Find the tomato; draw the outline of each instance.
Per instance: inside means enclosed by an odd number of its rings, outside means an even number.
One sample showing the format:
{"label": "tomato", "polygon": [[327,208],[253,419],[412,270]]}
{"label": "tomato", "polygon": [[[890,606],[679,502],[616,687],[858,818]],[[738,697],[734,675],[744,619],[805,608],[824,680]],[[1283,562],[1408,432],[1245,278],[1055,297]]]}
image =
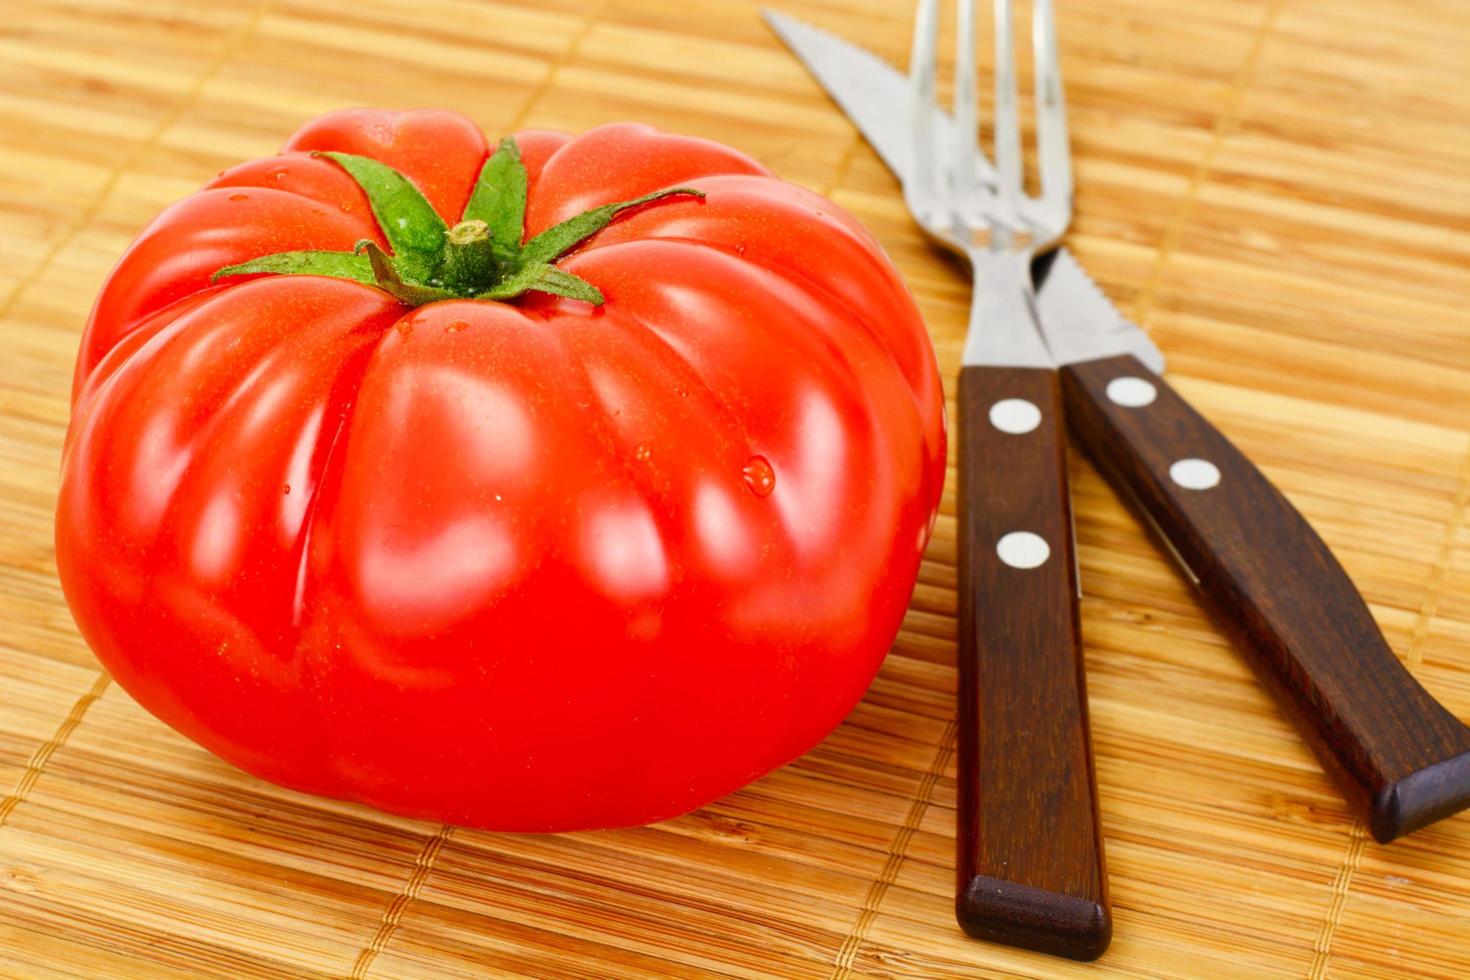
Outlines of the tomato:
{"label": "tomato", "polygon": [[158,216],[129,248],[102,289],[80,344],[56,524],[58,571],[77,624],[105,667],[143,707],[227,761],[273,782],[417,817],[515,831],[634,825],[682,813],[727,793],[811,748],[847,714],[871,682],[902,620],[941,495],[945,454],[942,394],[930,345],[910,294],[875,240],[840,208],[722,145],[622,123],[575,136],[530,130],[492,148],[471,122],[450,112],[350,110],[311,121],[277,155],[233,168]]}

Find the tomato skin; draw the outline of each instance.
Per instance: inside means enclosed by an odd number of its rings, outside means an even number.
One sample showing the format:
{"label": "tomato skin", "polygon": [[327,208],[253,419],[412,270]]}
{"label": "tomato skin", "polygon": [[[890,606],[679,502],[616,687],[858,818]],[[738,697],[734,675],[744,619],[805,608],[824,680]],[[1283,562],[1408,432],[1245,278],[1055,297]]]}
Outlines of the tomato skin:
{"label": "tomato skin", "polygon": [[102,291],[81,345],[57,516],[58,571],[76,621],[105,667],[149,711],[227,760],[272,781],[409,815],[503,830],[558,830],[646,823],[693,809],[800,755],[830,731],[862,696],[898,630],[939,501],[944,473],[943,401],[932,352],[911,297],[876,242],[829,201],[778,180],[735,150],[634,125],[606,126],[575,138],[543,132],[517,134],[530,178],[527,236],[590,207],[685,183],[707,195],[652,205],[617,221],[558,264],[602,290],[602,307],[536,293],[511,304],[456,299],[410,309],[374,286],[304,275],[208,281],[218,267],[287,249],[350,249],[357,238],[382,240],[360,188],[313,149],[370,154],[405,172],[453,224],[488,153],[479,130],[453,113],[348,110],[310,122],[280,156],[237,166],[154,221],[123,258]]}

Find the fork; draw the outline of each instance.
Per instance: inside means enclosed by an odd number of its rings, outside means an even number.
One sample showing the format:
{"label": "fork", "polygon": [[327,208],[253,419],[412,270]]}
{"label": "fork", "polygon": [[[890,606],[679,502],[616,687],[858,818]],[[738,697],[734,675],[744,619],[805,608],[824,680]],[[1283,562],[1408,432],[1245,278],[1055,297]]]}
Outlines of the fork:
{"label": "fork", "polygon": [[979,148],[974,0],[959,0],[953,140],[935,130],[938,0],[920,0],[910,68],[914,164],[903,185],[906,204],[931,238],[965,258],[973,270],[974,294],[959,380],[959,772],[956,913],[962,928],[977,937],[1085,960],[1102,954],[1112,934],[1090,738],[1077,604],[1078,582],[1067,475],[1060,379],[1037,323],[1030,268],[1033,257],[1057,243],[1071,217],[1072,179],[1051,0],[1037,0],[1033,6],[1039,194],[1024,192],[1011,0],[994,0],[995,103],[993,168]]}

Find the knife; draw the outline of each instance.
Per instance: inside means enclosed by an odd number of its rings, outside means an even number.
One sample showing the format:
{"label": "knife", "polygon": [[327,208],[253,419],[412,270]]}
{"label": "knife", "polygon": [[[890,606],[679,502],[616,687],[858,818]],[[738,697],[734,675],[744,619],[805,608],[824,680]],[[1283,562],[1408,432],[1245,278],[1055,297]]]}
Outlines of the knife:
{"label": "knife", "polygon": [[1038,299],[1039,318],[1052,349],[1060,354],[1065,409],[1071,431],[1098,468],[1144,520],[1274,694],[1376,840],[1383,844],[1470,806],[1470,729],[1439,704],[1398,660],[1344,569],[1304,518],[1258,468],[1129,349],[1128,337],[1143,331],[1126,321],[1070,254],[1059,252]]}
{"label": "knife", "polygon": [[[1470,806],[1470,730],[1434,699],[1395,656],[1344,569],[1299,512],[1231,442],[1182,399],[1160,375],[1164,364],[1145,333],[1122,316],[1065,249],[1059,249],[1038,289],[1038,318],[1048,347],[1061,367],[1066,417],[1083,450],[1150,528],[1243,651],[1376,840],[1385,843]],[[766,21],[853,120],[891,169],[908,164],[910,98],[907,79],[878,57],[791,17],[766,11]]]}

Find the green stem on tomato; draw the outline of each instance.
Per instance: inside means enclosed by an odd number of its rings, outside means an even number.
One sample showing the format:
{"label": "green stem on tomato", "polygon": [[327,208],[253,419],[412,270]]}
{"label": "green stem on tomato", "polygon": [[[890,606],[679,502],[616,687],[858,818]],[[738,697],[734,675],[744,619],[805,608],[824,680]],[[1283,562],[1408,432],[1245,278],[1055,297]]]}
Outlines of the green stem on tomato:
{"label": "green stem on tomato", "polygon": [[352,252],[298,251],[267,255],[217,270],[212,279],[237,275],[260,274],[329,276],[377,285],[411,307],[457,297],[505,302],[535,290],[600,305],[605,298],[592,284],[552,264],[624,213],[680,195],[703,199],[705,193],[685,186],[661,190],[631,200],[598,206],[544,231],[523,245],[528,180],[514,137],[506,137],[484,165],[460,221],[449,227],[407,177],[377,160],[343,153],[319,153],[342,167],[363,188],[391,253],[370,239],[358,242]]}
{"label": "green stem on tomato", "polygon": [[481,283],[497,281],[497,264],[489,225],[483,220],[472,219],[461,221],[446,231],[440,279],[451,290],[477,288]]}

